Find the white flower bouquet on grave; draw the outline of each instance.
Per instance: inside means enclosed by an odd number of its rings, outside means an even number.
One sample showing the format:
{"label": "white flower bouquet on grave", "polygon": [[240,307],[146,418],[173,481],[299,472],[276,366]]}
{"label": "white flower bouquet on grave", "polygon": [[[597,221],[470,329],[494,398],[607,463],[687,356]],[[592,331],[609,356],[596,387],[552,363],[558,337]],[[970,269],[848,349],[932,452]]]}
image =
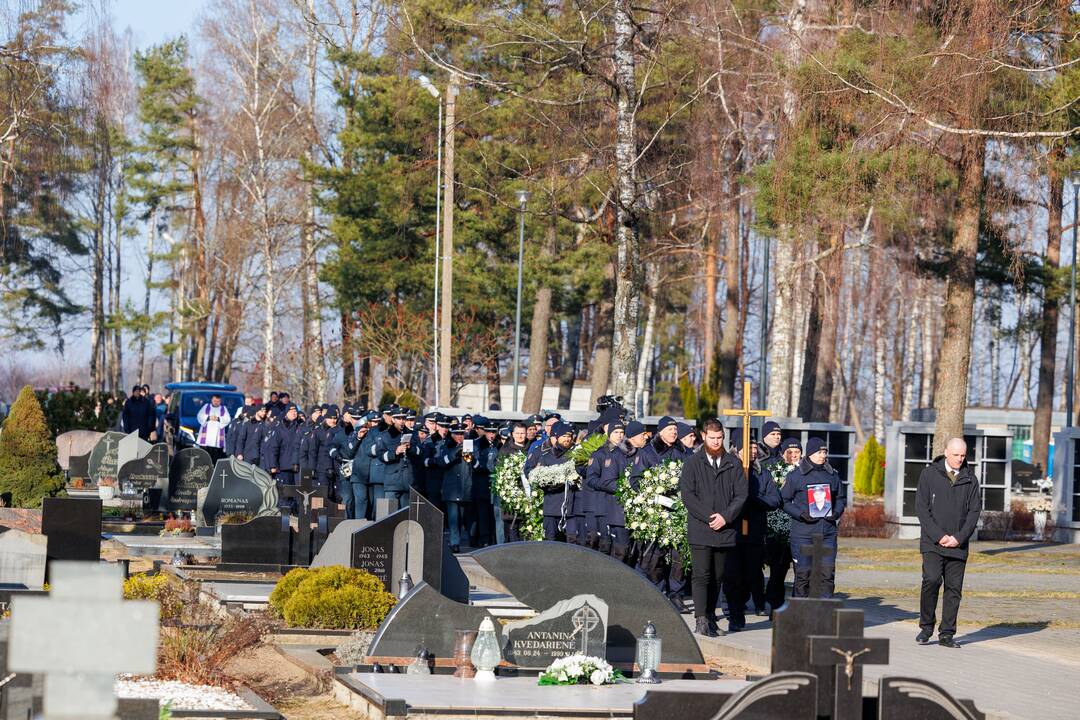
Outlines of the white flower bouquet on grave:
{"label": "white flower bouquet on grave", "polygon": [[622,673],[614,668],[604,660],[598,657],[576,654],[566,657],[557,659],[539,675],[539,685],[544,686],[588,684],[597,685],[613,684],[624,679]]}
{"label": "white flower bouquet on grave", "polygon": [[499,497],[502,511],[518,516],[519,532],[525,540],[543,540],[543,492],[534,486],[527,491],[522,478],[526,455],[523,451],[502,456],[497,462],[491,482],[491,490]]}
{"label": "white flower bouquet on grave", "polygon": [[571,460],[557,465],[539,466],[533,469],[528,476],[530,487],[541,489],[550,488],[562,489],[568,485],[573,489],[579,486],[580,480],[575,463]]}
{"label": "white flower bouquet on grave", "polygon": [[631,468],[627,468],[619,479],[615,495],[623,506],[626,517],[626,527],[632,538],[643,543],[651,543],[664,548],[677,549],[685,567],[689,568],[690,554],[687,536],[687,511],[682,501],[679,490],[683,461],[669,459],[644,471],[636,488],[630,480]]}

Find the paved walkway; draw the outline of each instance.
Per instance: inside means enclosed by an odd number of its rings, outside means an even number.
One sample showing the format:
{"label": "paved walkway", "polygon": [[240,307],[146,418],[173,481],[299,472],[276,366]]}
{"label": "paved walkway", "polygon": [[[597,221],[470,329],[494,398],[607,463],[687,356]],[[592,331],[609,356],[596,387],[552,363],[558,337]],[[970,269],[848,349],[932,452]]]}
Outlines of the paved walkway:
{"label": "paved walkway", "polygon": [[[883,540],[842,540],[838,561],[837,590],[846,607],[865,610],[866,636],[890,639],[890,665],[866,667],[865,678],[873,684],[884,675],[912,675],[936,682],[959,698],[970,698],[991,717],[1075,720],[1080,716],[1080,546],[1060,546],[976,543],[969,568],[957,637],[963,647],[958,650],[916,644],[919,571],[914,543]],[[747,630],[703,643],[704,652],[767,668],[771,644],[771,623],[749,613]]]}

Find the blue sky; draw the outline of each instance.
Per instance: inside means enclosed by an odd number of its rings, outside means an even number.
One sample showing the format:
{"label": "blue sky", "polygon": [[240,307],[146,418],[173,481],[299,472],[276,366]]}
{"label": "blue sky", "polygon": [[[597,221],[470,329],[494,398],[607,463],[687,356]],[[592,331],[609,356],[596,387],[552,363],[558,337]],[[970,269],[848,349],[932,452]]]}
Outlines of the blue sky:
{"label": "blue sky", "polygon": [[182,33],[190,33],[194,22],[199,13],[207,4],[207,0],[111,0],[110,5],[117,29],[121,31],[130,27],[133,33],[136,46],[141,49]]}

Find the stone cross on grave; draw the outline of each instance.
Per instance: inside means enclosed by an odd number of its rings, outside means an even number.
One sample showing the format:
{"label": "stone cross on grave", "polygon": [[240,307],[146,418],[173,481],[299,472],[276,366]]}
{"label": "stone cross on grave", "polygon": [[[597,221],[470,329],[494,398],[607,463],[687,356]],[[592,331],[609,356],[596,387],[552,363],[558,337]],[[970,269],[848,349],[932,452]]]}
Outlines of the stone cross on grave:
{"label": "stone cross on grave", "polygon": [[588,643],[589,633],[596,628],[600,621],[599,615],[591,606],[585,605],[577,610],[572,617],[574,632],[571,637],[581,632],[581,654],[588,657]]}
{"label": "stone cross on grave", "polygon": [[811,567],[811,572],[808,592],[810,598],[820,598],[824,595],[823,579],[823,567],[824,561],[831,553],[831,549],[824,546],[822,534],[812,535],[812,544],[801,546],[800,550],[804,558],[810,561]]}
{"label": "stone cross on grave", "polygon": [[159,630],[157,601],[123,601],[122,596],[122,571],[119,565],[84,562],[57,562],[52,565],[52,588],[49,596],[18,596],[14,597],[8,654],[10,671],[44,674],[44,720],[114,720],[118,703],[113,691],[117,673],[153,674],[156,669]]}
{"label": "stone cross on grave", "polygon": [[835,611],[835,633],[831,636],[809,636],[810,660],[812,665],[835,666],[835,689],[832,720],[860,720],[862,716],[862,666],[869,664],[889,664],[889,640],[882,638],[866,638],[863,634],[863,610],[842,609]]}
{"label": "stone cross on grave", "polygon": [[326,499],[328,490],[326,486],[309,487],[290,485],[281,485],[280,489],[281,497],[298,499],[297,520],[298,535],[292,564],[300,566],[309,566],[311,559],[312,539],[311,526],[315,520],[310,500],[314,496]]}

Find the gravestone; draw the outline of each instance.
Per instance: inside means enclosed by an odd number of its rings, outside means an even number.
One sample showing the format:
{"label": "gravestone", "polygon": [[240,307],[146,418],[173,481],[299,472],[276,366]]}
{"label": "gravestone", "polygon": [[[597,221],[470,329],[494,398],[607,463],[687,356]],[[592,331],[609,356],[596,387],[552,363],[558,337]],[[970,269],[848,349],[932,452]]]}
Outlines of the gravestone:
{"label": "gravestone", "polygon": [[704,661],[699,645],[686,623],[667,598],[641,574],[613,558],[587,548],[559,542],[520,542],[492,546],[473,552],[471,557],[521,602],[538,611],[548,608],[567,598],[582,594],[590,594],[607,603],[609,610],[607,629],[607,658],[610,662],[631,663],[635,660],[636,637],[650,620],[663,640],[662,661],[666,665],[697,666],[694,672],[702,670]]}
{"label": "gravestone", "polygon": [[146,457],[151,450],[152,445],[141,439],[136,431],[124,436],[118,443],[117,448],[117,462],[118,472],[126,463]]}
{"label": "gravestone", "polygon": [[351,562],[352,540],[353,533],[373,523],[367,520],[351,520],[347,519],[338,524],[336,528],[331,532],[312,561],[310,567],[314,568],[335,565],[349,567]]}
{"label": "gravestone", "polygon": [[423,530],[418,522],[411,520],[407,520],[396,526],[394,533],[391,569],[391,583],[390,592],[397,596],[400,592],[400,581],[404,573],[408,572],[410,578],[422,578],[423,573],[424,543]]}
{"label": "gravestone", "polygon": [[557,659],[576,654],[606,658],[606,633],[608,618],[608,604],[593,595],[580,595],[560,602],[531,619],[511,622],[504,625],[503,632],[507,638],[505,659],[523,668],[544,669]]}
{"label": "gravestone", "polygon": [[486,609],[450,600],[425,582],[419,582],[403,599],[398,602],[381,624],[369,648],[369,660],[386,664],[389,658],[398,659],[396,664],[406,664],[415,659],[420,649],[424,647],[433,658],[446,660],[453,657],[457,630],[477,630],[484,618],[491,618],[498,634],[501,626]]}
{"label": "gravestone", "polygon": [[77,456],[88,457],[102,437],[104,433],[96,431],[79,429],[59,434],[56,438],[57,456],[58,463],[61,468],[70,472],[71,458]]}
{"label": "gravestone", "polygon": [[204,525],[213,526],[218,516],[237,513],[257,517],[268,516],[279,517],[277,484],[269,473],[249,463],[232,458],[225,458],[216,463],[210,482],[197,510]]}
{"label": "gravestone", "polygon": [[712,718],[712,720],[770,720],[782,718],[786,720],[815,720],[817,716],[814,711],[816,690],[816,676],[808,673],[784,672],[771,675],[743,689],[730,698]]}
{"label": "gravestone", "polygon": [[46,571],[48,538],[44,535],[27,533],[16,529],[0,526],[0,584],[9,585],[19,585],[34,589],[40,588],[44,585]]}
{"label": "gravestone", "polygon": [[52,589],[48,597],[18,596],[14,598],[8,650],[8,670],[17,673],[41,673],[45,674],[43,710],[46,717],[80,718],[86,720],[113,719],[118,708],[113,683],[117,673],[152,674],[156,669],[158,637],[158,606],[155,601],[122,600],[122,577],[119,566],[96,563],[62,562],[54,566]]}
{"label": "gravestone", "polygon": [[957,700],[936,684],[918,678],[898,677],[882,677],[879,682],[878,700],[879,704],[878,720],[985,720],[986,715],[975,707],[974,703],[969,700]]}
{"label": "gravestone", "polygon": [[393,577],[394,542],[398,525],[410,521],[417,523],[422,531],[422,573],[412,577],[413,583],[426,582],[436,590],[460,602],[468,602],[467,583],[462,593],[457,573],[463,574],[455,559],[444,548],[443,513],[416,491],[411,489],[409,506],[397,511],[386,518],[361,529],[352,535],[351,567],[367,570],[384,582],[387,592],[394,592],[399,577]]}
{"label": "gravestone", "polygon": [[78,479],[85,481],[89,480],[89,466],[90,454],[72,455],[68,459],[67,477],[69,481],[74,481]]}
{"label": "gravestone", "polygon": [[286,566],[290,564],[290,554],[292,543],[292,532],[287,515],[257,517],[245,523],[229,523],[221,525],[221,564],[268,565]]}
{"label": "gravestone", "polygon": [[209,454],[199,446],[180,450],[173,458],[169,467],[168,492],[168,509],[175,511],[192,511],[197,509],[197,495],[199,490],[208,486],[213,468],[213,463]]}
{"label": "gravestone", "polygon": [[297,524],[297,536],[292,548],[292,557],[290,561],[292,565],[305,567],[309,566],[312,559],[312,553],[314,534],[312,528],[313,515],[312,498],[316,497],[326,499],[328,490],[327,486],[305,486],[281,485],[279,489],[280,496],[284,499],[291,499],[295,500]]}
{"label": "gravestone", "polygon": [[98,499],[48,498],[43,498],[42,515],[42,532],[47,538],[47,558],[50,563],[57,561],[76,560],[99,562],[100,556],[102,513],[102,501]]}
{"label": "gravestone", "polygon": [[110,431],[104,434],[95,446],[90,455],[88,462],[88,475],[90,480],[96,484],[101,482],[103,478],[116,478],[119,467],[118,458],[119,442],[125,437],[125,433]]}
{"label": "gravestone", "polygon": [[155,491],[158,496],[158,503],[152,509],[160,509],[161,499],[168,488],[169,470],[168,447],[163,443],[159,443],[152,446],[147,454],[140,458],[128,461],[121,465],[118,474],[118,485],[122,491],[129,487],[136,494],[142,494],[146,491]]}
{"label": "gravestone", "polygon": [[889,640],[881,638],[865,638],[863,631],[863,610],[841,609],[834,612],[834,632],[828,636],[809,636],[810,662],[814,665],[834,666],[834,691],[832,720],[862,720],[862,664],[889,664]]}

